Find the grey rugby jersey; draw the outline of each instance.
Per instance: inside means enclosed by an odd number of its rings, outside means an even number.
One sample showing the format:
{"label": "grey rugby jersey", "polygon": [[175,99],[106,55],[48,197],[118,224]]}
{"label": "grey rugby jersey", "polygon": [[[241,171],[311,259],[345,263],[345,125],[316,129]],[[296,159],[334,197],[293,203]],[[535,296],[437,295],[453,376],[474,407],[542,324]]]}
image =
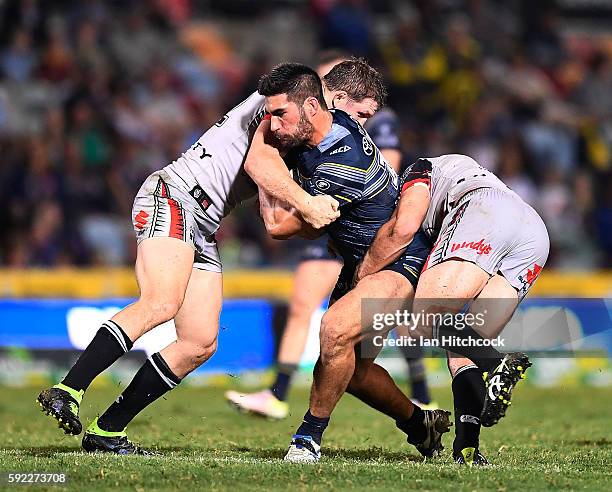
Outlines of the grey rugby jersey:
{"label": "grey rugby jersey", "polygon": [[244,162],[252,136],[265,114],[265,97],[255,92],[244,101],[225,114],[216,124],[205,132],[192,147],[185,152],[176,160],[163,169],[172,179],[175,185],[188,193],[194,198],[211,221],[218,227],[222,218],[229,214],[236,205],[256,194],[257,188],[244,169]]}
{"label": "grey rugby jersey", "polygon": [[401,191],[418,184],[426,185],[430,192],[431,201],[423,223],[422,228],[434,242],[437,238],[444,218],[453,206],[467,193],[479,188],[493,188],[507,191],[511,191],[496,175],[481,166],[473,159],[467,156],[459,154],[450,154],[432,158],[421,158],[406,169],[402,176],[401,183]]}

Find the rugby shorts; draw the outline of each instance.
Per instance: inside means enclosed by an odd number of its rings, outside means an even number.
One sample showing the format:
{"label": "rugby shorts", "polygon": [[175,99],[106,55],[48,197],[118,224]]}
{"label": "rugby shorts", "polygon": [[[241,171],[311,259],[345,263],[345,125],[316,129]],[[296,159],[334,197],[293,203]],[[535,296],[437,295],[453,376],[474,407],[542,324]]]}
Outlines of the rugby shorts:
{"label": "rugby shorts", "polygon": [[518,292],[520,300],[526,295],[538,276],[546,262],[549,251],[549,239],[546,227],[537,212],[512,191],[492,188],[480,188],[466,194],[453,206],[443,221],[440,232],[424,267],[424,271],[446,260],[456,258],[474,263],[492,276],[500,272]]}
{"label": "rugby shorts", "polygon": [[174,185],[170,177],[162,170],[153,173],[145,181],[138,192],[133,205],[132,213],[133,225],[138,244],[146,239],[156,237],[170,237],[182,240],[194,249],[194,268],[215,272],[222,272],[222,266],[213,230],[210,223],[210,219],[206,218],[194,198],[186,192]]}

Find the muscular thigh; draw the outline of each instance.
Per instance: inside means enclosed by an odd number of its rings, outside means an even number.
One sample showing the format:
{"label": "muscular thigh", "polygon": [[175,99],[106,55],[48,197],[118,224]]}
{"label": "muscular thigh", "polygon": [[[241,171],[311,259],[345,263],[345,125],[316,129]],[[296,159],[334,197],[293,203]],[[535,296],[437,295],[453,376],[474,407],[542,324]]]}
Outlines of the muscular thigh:
{"label": "muscular thigh", "polygon": [[470,311],[476,314],[480,313],[483,315],[484,323],[483,327],[477,327],[478,331],[484,336],[488,338],[493,338],[499,334],[510,320],[519,302],[519,294],[506,278],[500,274],[496,274],[490,279],[474,301],[470,307]]}
{"label": "muscular thigh", "polygon": [[136,276],[142,298],[151,297],[168,301],[178,302],[182,301],[185,292],[191,275],[194,256],[194,249],[181,240],[167,237],[154,237],[143,241],[138,245],[136,267]]}
{"label": "muscular thigh", "polygon": [[218,333],[219,319],[222,303],[222,273],[214,272],[194,268],[187,288],[184,301],[175,318],[175,323],[177,334],[177,339],[188,341],[204,346],[208,346],[215,342]]}
{"label": "muscular thigh", "polygon": [[471,262],[455,259],[450,259],[438,264],[422,272],[416,291],[413,306],[413,312],[424,317],[419,318],[420,322],[415,327],[416,334],[428,337],[433,326],[429,321],[423,323],[422,319],[430,319],[426,316],[433,313],[457,313],[463,310],[465,306],[481,292],[489,279],[489,274]]}
{"label": "muscular thigh", "polygon": [[415,295],[415,302],[425,299],[474,299],[482,290],[489,279],[489,274],[476,265],[468,261],[456,259],[450,259],[429,268],[421,273]]}
{"label": "muscular thigh", "polygon": [[406,277],[394,271],[384,270],[375,274],[365,277],[349,292],[334,302],[324,317],[324,326],[342,330],[345,335],[358,340],[365,334],[372,332],[373,319],[375,314],[392,313],[399,309],[402,309],[412,301],[414,291],[412,286]]}

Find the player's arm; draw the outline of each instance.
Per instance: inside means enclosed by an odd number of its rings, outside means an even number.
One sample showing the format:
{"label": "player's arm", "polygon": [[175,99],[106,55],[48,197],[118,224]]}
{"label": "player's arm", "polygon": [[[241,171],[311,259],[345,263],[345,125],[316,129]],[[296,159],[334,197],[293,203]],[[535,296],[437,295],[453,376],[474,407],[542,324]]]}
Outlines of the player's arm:
{"label": "player's arm", "polygon": [[255,134],[245,161],[245,170],[258,186],[269,195],[287,204],[296,209],[307,223],[318,229],[324,227],[339,217],[338,202],[328,195],[312,196],[303,190],[286,172],[287,168],[277,148],[271,145],[266,137],[269,135],[270,124],[268,120],[263,120]]}
{"label": "player's arm", "polygon": [[413,186],[402,193],[400,200],[390,220],[380,228],[372,244],[364,257],[356,276],[357,281],[368,275],[375,273],[399,258],[406,248],[411,242],[423,222],[430,201],[429,190],[424,186]]}
{"label": "player's arm", "polygon": [[422,224],[430,203],[430,187],[431,165],[429,161],[423,159],[418,161],[409,168],[404,176],[400,199],[396,208],[389,221],[380,228],[355,275],[355,280],[358,281],[366,276],[377,272],[400,257],[412,240]]}
{"label": "player's arm", "polygon": [[293,236],[297,235],[309,239],[313,239],[325,233],[323,229],[315,229],[304,220],[296,209],[287,203],[283,203],[279,200],[260,189],[259,191],[260,211],[263,220],[267,231],[273,239],[288,239]]}

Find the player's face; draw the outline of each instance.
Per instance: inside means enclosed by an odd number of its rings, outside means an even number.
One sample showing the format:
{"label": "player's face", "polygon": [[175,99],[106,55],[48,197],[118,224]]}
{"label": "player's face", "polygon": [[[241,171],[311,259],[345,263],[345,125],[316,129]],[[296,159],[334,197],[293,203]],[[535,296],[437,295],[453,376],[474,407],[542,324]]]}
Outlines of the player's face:
{"label": "player's face", "polygon": [[344,94],[343,97],[332,96],[332,107],[343,110],[349,114],[362,125],[365,124],[366,120],[374,115],[378,109],[378,104],[374,99],[367,97],[359,101],[355,101]]}
{"label": "player's face", "polygon": [[297,146],[305,143],[312,137],[314,130],[313,126],[308,119],[303,108],[295,103],[288,100],[286,93],[284,94],[266,97],[266,110],[271,116],[271,130],[283,146],[288,148]]}

